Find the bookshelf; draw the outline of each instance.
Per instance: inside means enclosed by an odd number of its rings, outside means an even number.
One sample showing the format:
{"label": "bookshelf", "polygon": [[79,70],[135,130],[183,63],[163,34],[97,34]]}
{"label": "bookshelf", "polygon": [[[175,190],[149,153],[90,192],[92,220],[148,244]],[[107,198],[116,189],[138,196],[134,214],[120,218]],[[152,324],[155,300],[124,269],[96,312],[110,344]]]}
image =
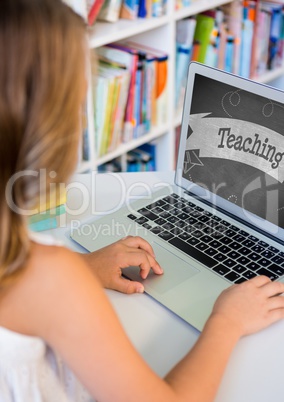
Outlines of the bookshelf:
{"label": "bookshelf", "polygon": [[[180,20],[200,13],[232,2],[232,0],[193,0],[188,7],[176,10],[174,0],[168,0],[167,7],[167,14],[161,17],[157,18],[138,19],[134,21],[120,19],[116,22],[112,23],[97,21],[94,27],[90,29],[89,36],[89,47],[91,51],[96,49],[104,45],[126,39],[138,43],[156,48],[165,52],[169,55],[168,64],[168,80],[167,84],[168,90],[167,114],[167,119],[161,126],[156,126],[148,133],[140,137],[121,144],[113,151],[101,157],[96,158],[94,126],[94,115],[92,95],[91,89],[88,90],[87,102],[87,110],[89,126],[88,129],[88,137],[89,157],[87,161],[83,161],[78,167],[78,172],[84,172],[90,170],[97,170],[99,166],[112,160],[118,157],[124,158],[127,152],[145,143],[154,141],[156,145],[156,162],[157,170],[165,171],[174,169],[175,161],[175,142],[176,144],[175,131],[181,121],[181,111],[175,112],[174,98],[175,72],[176,23]],[[284,72],[284,66],[270,71],[255,79],[267,84],[271,82],[277,86],[277,79],[283,76]],[[83,5],[81,10],[85,10],[85,5]],[[78,11],[78,1],[74,0],[77,4]],[[80,1],[84,4],[84,0]]]}

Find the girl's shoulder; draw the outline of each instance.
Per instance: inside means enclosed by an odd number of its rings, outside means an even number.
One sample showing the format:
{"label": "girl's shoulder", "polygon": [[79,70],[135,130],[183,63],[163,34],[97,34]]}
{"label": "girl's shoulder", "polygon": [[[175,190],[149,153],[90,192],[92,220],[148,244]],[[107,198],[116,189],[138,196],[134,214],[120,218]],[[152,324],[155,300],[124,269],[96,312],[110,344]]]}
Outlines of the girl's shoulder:
{"label": "girl's shoulder", "polygon": [[26,335],[39,336],[43,337],[47,329],[44,325],[49,325],[49,319],[60,306],[64,306],[64,301],[70,299],[70,292],[74,292],[75,285],[85,281],[85,275],[92,281],[94,278],[84,261],[78,254],[67,249],[51,238],[39,236],[38,235],[36,240],[32,238],[30,253],[29,257],[18,278],[12,285],[0,294],[0,325],[12,330]]}

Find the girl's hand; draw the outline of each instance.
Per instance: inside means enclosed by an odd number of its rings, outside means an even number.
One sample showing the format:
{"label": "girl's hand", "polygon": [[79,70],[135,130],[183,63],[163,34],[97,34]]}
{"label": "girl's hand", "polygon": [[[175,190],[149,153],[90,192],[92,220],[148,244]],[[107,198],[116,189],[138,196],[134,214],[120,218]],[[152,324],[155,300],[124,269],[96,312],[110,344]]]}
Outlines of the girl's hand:
{"label": "girl's hand", "polygon": [[238,331],[239,336],[250,334],[266,327],[284,317],[284,297],[280,295],[284,292],[284,284],[279,282],[272,282],[267,276],[257,276],[250,280],[241,284],[232,286],[220,294],[213,308],[212,317],[224,318],[232,326]]}
{"label": "girl's hand", "polygon": [[136,236],[129,236],[97,251],[87,254],[80,254],[97,275],[103,286],[107,288],[130,294],[133,293],[141,293],[145,290],[143,286],[140,282],[131,281],[122,277],[122,269],[131,266],[140,266],[140,275],[144,280],[148,275],[151,268],[155,274],[162,274],[163,270],[155,259],[154,253],[152,248],[148,242],[140,237]]}

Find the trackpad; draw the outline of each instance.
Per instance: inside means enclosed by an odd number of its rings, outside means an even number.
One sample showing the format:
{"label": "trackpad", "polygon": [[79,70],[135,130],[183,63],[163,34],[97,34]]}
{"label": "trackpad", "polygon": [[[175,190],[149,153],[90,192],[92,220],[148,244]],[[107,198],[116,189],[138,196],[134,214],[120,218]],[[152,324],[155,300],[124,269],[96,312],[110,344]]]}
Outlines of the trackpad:
{"label": "trackpad", "polygon": [[140,276],[138,267],[130,267],[123,270],[123,274],[127,277],[133,280],[137,281],[142,282],[146,289],[151,288],[159,293],[163,293],[173,288],[199,272],[198,269],[193,267],[187,262],[183,259],[177,256],[159,244],[155,242],[153,242],[152,246],[154,250],[157,260],[163,269],[165,274],[161,275],[155,275],[151,270],[146,280],[142,280]]}

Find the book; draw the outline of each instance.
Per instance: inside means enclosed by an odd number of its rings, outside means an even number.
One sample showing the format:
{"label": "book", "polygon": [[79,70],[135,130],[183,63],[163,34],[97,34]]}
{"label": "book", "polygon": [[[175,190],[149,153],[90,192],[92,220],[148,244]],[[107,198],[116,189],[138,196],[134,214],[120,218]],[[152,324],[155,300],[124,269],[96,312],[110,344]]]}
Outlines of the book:
{"label": "book", "polygon": [[104,0],[87,0],[87,10],[88,16],[87,18],[89,27],[90,25],[91,27],[94,23],[99,14],[102,7],[104,3]]}
{"label": "book", "polygon": [[140,0],[123,0],[122,3],[120,15],[120,18],[128,19],[132,20],[136,19],[138,15],[139,1]]}
{"label": "book", "polygon": [[241,61],[240,65],[239,74],[243,77],[248,78],[250,77],[251,61],[252,45],[253,41],[254,27],[254,22],[255,14],[251,10],[252,2],[245,1],[243,9],[243,19],[241,37],[241,42],[240,57]]}
{"label": "book", "polygon": [[141,0],[139,1],[138,10],[138,17],[141,18],[146,18],[149,10],[147,8],[147,0]]}
{"label": "book", "polygon": [[234,74],[238,74],[239,72],[240,55],[241,33],[242,28],[243,10],[243,5],[241,1],[234,1],[227,5],[223,6],[223,9],[226,16],[227,24],[228,31],[230,32],[234,39],[233,61],[233,65],[232,69]]}
{"label": "book", "polygon": [[210,42],[210,37],[214,27],[215,19],[215,14],[208,15],[204,13],[205,14],[198,14],[196,17],[196,27],[194,36],[194,40],[198,41],[200,44],[199,54],[197,62],[198,61],[202,63],[205,63],[207,49]]}
{"label": "book", "polygon": [[149,160],[147,164],[147,171],[156,171],[156,145],[153,141],[152,143],[148,143],[141,145],[138,149],[144,152],[149,154]]}
{"label": "book", "polygon": [[175,105],[177,109],[180,103],[184,96],[184,94],[186,79],[188,66],[191,59],[191,55],[192,51],[194,34],[196,25],[196,19],[192,17],[190,18],[184,19],[177,22],[176,39],[176,63],[175,86]]}
{"label": "book", "polygon": [[115,22],[119,19],[122,2],[122,0],[104,0],[97,19],[109,22]]}
{"label": "book", "polygon": [[130,41],[124,43],[131,48],[141,52],[142,51],[149,55],[150,58],[153,57],[155,62],[155,82],[154,97],[152,119],[151,121],[153,125],[159,125],[164,124],[167,120],[167,108],[168,104],[167,99],[167,88],[168,66],[168,55],[164,52],[158,49],[157,49]]}
{"label": "book", "polygon": [[128,90],[126,107],[123,127],[123,131],[122,140],[126,142],[133,138],[134,125],[133,116],[134,103],[135,89],[135,82],[138,59],[137,52],[131,52],[127,49],[117,44],[109,44],[109,45],[101,47],[96,50],[98,57],[104,57],[108,61],[119,65],[129,71],[130,75],[129,89]]}
{"label": "book", "polygon": [[[66,221],[65,216],[66,212],[66,208],[65,204],[55,206],[50,209],[43,210],[36,214],[32,215],[28,217],[28,225],[30,230],[38,232],[38,231],[42,231],[56,228],[60,226],[61,222],[65,224]],[[58,201],[59,203],[59,198]]]}

